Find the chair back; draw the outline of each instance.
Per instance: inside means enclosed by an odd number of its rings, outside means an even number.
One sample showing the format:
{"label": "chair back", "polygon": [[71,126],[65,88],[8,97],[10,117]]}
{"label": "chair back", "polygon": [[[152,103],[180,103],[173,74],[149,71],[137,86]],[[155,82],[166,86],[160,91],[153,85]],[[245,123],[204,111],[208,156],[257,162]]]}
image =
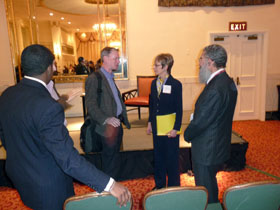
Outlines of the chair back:
{"label": "chair back", "polygon": [[151,85],[152,81],[157,77],[155,76],[137,76],[137,82],[138,96],[141,97],[145,96],[148,97],[150,93],[151,87]]}
{"label": "chair back", "polygon": [[239,185],[233,186],[229,188],[224,192],[223,199],[223,205],[226,210],[263,210],[267,209],[272,210],[279,210],[280,206],[280,182],[274,181],[265,181],[261,182],[257,182]]}
{"label": "chair back", "polygon": [[205,210],[207,205],[208,197],[208,193],[205,187],[199,186],[191,187],[171,187],[163,189],[153,191],[146,194],[144,198],[143,203],[144,210],[184,210],[188,209],[193,210]]}
{"label": "chair back", "polygon": [[99,194],[100,193],[93,192],[95,193],[89,193],[84,195],[78,196],[74,196],[67,199],[64,203],[64,205],[63,210],[93,210],[91,209],[98,210],[131,210],[132,208],[132,203],[133,203],[132,199],[128,202],[126,206],[120,207],[117,203],[117,199],[114,197],[109,193],[104,192]]}

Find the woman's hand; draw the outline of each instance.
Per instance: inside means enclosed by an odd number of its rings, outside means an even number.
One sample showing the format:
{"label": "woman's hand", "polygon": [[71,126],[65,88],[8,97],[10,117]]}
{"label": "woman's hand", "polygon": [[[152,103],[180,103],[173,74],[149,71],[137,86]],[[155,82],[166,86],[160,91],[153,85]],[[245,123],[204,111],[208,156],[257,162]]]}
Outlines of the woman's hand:
{"label": "woman's hand", "polygon": [[177,130],[173,130],[175,129],[171,130],[171,131],[167,133],[168,138],[175,138],[177,135]]}
{"label": "woman's hand", "polygon": [[147,130],[146,131],[149,136],[152,132],[152,129],[151,122],[148,122]]}

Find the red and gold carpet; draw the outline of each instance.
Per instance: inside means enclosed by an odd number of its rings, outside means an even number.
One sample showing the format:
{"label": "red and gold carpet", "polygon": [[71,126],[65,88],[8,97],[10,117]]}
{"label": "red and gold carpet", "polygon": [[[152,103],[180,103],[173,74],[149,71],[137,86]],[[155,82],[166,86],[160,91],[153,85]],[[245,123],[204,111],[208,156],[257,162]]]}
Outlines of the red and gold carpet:
{"label": "red and gold carpet", "polygon": [[[264,122],[258,121],[239,121],[233,123],[233,130],[240,134],[245,140],[249,142],[249,147],[246,156],[247,160],[246,163],[249,167],[241,171],[231,172],[219,172],[217,176],[219,188],[219,198],[221,202],[223,194],[226,189],[231,186],[250,182],[280,179],[280,157],[279,153],[280,149],[280,137],[279,133],[280,129],[280,121],[268,121]],[[145,194],[150,191],[154,186],[154,182],[153,175],[145,178],[123,181],[122,183],[129,188],[132,194],[134,203],[132,208],[135,210],[142,210],[142,202]],[[30,209],[23,204],[16,190],[6,187],[0,187],[0,210],[13,210],[11,209],[25,210]],[[93,191],[92,189],[82,184],[74,183],[75,192],[78,196]],[[191,177],[186,174],[181,174],[181,186],[194,186],[194,177]],[[255,168],[260,170],[253,170],[250,168]]]}

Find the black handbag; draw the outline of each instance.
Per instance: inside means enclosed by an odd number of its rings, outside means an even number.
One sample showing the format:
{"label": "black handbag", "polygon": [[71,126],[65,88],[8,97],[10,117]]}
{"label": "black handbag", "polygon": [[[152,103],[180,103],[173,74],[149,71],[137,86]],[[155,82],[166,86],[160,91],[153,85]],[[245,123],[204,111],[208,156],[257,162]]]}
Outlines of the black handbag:
{"label": "black handbag", "polygon": [[[96,152],[101,152],[102,150],[102,139],[99,134],[98,135],[95,131],[96,123],[92,120],[91,120],[89,115],[88,114],[80,130],[80,145],[82,149],[85,153]],[[99,72],[94,72],[98,80],[98,85],[97,92],[98,98],[97,96],[98,102],[98,107],[100,107],[101,99],[102,88],[101,90],[102,82],[102,78]]]}

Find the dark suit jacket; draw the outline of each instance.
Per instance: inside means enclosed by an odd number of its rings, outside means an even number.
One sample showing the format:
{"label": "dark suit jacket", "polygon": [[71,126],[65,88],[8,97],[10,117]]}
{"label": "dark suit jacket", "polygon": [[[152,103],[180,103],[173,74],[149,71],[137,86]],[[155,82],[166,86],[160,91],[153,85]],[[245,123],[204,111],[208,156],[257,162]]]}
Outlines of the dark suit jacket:
{"label": "dark suit jacket", "polygon": [[[109,84],[106,78],[103,73],[100,70],[99,72],[102,78],[102,85],[101,90],[102,88],[100,108],[98,105],[97,94],[98,85],[98,81],[96,75],[94,74],[89,75],[86,81],[85,86],[85,100],[87,111],[90,116],[90,118],[96,122],[97,122],[96,127],[96,129],[95,129],[97,133],[103,136],[105,135],[106,124],[104,124],[105,120],[109,117],[117,117],[117,105],[114,98],[113,93]],[[123,122],[127,128],[130,128],[130,125],[127,116],[126,108],[119,91],[117,87],[118,94],[122,107],[122,112]]]}
{"label": "dark suit jacket", "polygon": [[192,143],[192,160],[203,165],[209,165],[220,164],[230,158],[230,151],[232,128],[232,123],[237,97],[237,90],[233,80],[228,76],[226,71],[215,76],[205,87],[198,99],[195,105],[194,117],[185,131],[184,136],[185,140]]}
{"label": "dark suit jacket", "polygon": [[158,96],[156,84],[156,80],[158,79],[153,80],[151,86],[151,91],[149,105],[149,121],[150,123],[151,121],[153,134],[156,135],[157,128],[156,123],[156,116],[159,115],[164,115],[174,113],[176,113],[176,118],[174,126],[175,131],[176,130],[180,130],[181,126],[182,116],[182,85],[179,81],[175,79],[170,75],[166,81],[165,85],[170,85],[171,87],[171,92],[170,94],[161,92],[159,99]]}
{"label": "dark suit jacket", "polygon": [[76,75],[85,75],[89,74],[89,71],[86,66],[83,65],[79,63],[76,67],[75,69],[76,73]]}
{"label": "dark suit jacket", "polygon": [[94,188],[99,192],[103,191],[109,181],[109,177],[102,172],[96,169],[95,166],[85,160],[73,146],[73,142],[64,123],[64,111],[61,105],[54,100],[44,86],[38,82],[24,78],[16,85],[7,89],[0,98],[0,137],[7,151],[6,170],[9,177],[18,191],[23,202],[28,206],[34,209],[43,210],[62,210],[64,200],[74,194],[72,177]]}

